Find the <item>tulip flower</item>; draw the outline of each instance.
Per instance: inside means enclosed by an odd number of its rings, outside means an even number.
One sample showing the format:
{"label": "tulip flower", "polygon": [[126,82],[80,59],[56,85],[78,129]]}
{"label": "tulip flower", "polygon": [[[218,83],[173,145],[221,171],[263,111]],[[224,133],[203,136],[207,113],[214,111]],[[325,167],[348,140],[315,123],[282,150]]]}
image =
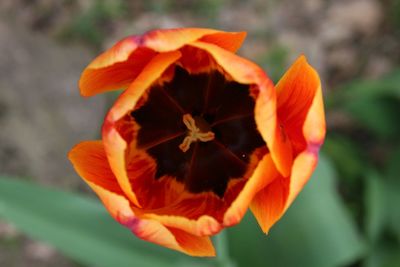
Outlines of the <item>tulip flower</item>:
{"label": "tulip flower", "polygon": [[79,82],[81,95],[89,96],[113,90],[124,89],[105,117],[102,128],[102,140],[81,142],[70,151],[69,156],[77,172],[96,193],[114,219],[129,229],[139,238],[194,256],[215,256],[215,251],[210,238],[225,228],[239,223],[249,207],[265,234],[279,220],[309,179],[318,161],[318,152],[325,135],[325,123],[320,79],[317,73],[308,63],[304,56],[299,57],[275,86],[259,66],[235,54],[246,36],[243,32],[230,33],[210,29],[186,28],[182,29],[155,30],[139,36],[127,37],[99,56],[85,68]]}

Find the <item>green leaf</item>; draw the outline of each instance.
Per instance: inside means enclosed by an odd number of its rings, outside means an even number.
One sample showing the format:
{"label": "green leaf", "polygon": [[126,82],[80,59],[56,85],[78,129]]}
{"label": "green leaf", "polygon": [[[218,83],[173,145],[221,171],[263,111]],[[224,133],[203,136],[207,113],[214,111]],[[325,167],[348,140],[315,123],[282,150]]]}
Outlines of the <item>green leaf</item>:
{"label": "green leaf", "polygon": [[357,231],[355,223],[349,215],[343,203],[337,193],[335,182],[335,174],[331,164],[326,158],[321,157],[319,164],[313,176],[287,213],[271,230],[269,235],[265,236],[261,231],[253,217],[248,215],[240,225],[230,230],[230,236],[231,254],[241,266],[263,266],[296,267],[300,266],[315,267],[324,267],[343,266],[353,262],[361,257],[366,247],[364,242]]}
{"label": "green leaf", "polygon": [[370,240],[370,247],[368,255],[363,264],[364,267],[395,267],[400,266],[400,213],[398,205],[400,202],[400,184],[399,180],[400,168],[400,147],[392,155],[386,167],[386,176],[381,175],[374,171],[367,172],[366,195],[366,228],[368,236]]}
{"label": "green leaf", "polygon": [[282,77],[285,72],[285,70],[287,67],[287,60],[289,52],[289,50],[285,47],[278,44],[276,44],[271,46],[267,53],[263,55],[257,60],[258,62],[263,68],[268,70],[268,74],[275,83],[277,83],[281,77]]}
{"label": "green leaf", "polygon": [[183,255],[138,239],[127,229],[123,227],[113,220],[101,205],[100,201],[77,195],[52,189],[41,187],[32,183],[10,178],[0,178],[0,217],[14,224],[20,229],[32,237],[48,242],[70,257],[84,264],[92,266],[106,267],[113,266],[126,267],[139,266],[143,267],[186,266],[204,266],[205,261],[201,262],[203,265],[189,257]]}
{"label": "green leaf", "polygon": [[355,101],[349,101],[345,107],[348,113],[357,121],[373,133],[383,138],[397,138],[400,131],[398,120],[398,114],[400,114],[400,103],[399,99],[396,99],[389,96],[383,96],[379,97],[361,98]]}
{"label": "green leaf", "polygon": [[400,187],[400,146],[396,147],[395,147],[390,156],[390,158],[387,164],[386,169],[386,175],[389,181],[390,181],[399,185]]}
{"label": "green leaf", "polygon": [[370,252],[366,258],[363,263],[363,267],[396,267],[400,266],[400,246],[391,242],[386,241],[382,241],[377,243],[372,247]]}
{"label": "green leaf", "polygon": [[333,106],[343,110],[358,123],[363,126],[371,132],[382,138],[388,138],[397,139],[400,133],[400,126],[398,122],[398,114],[400,114],[400,69],[396,69],[395,71],[377,80],[357,80],[347,84],[338,90],[328,99],[330,104],[327,106]]}
{"label": "green leaf", "polygon": [[341,91],[346,97],[355,101],[361,98],[371,98],[385,96],[390,96],[395,98],[400,99],[400,92],[399,88],[400,84],[400,69],[397,69],[387,75],[386,75],[379,79],[375,80],[370,80],[366,79],[360,80],[355,80],[348,84],[343,87]]}
{"label": "green leaf", "polygon": [[398,242],[400,242],[400,210],[399,206],[400,200],[400,146],[394,152],[389,160],[388,165],[386,170],[387,182],[387,194],[389,199],[387,208],[389,215],[389,223],[390,229],[396,234]]}
{"label": "green leaf", "polygon": [[355,142],[349,138],[345,136],[336,134],[331,134],[329,138],[325,142],[323,148],[323,152],[326,153],[333,162],[337,168],[341,178],[347,183],[349,182],[353,182],[359,178],[363,174],[365,166],[364,162],[366,161],[363,152]]}
{"label": "green leaf", "polygon": [[367,235],[371,243],[377,242],[379,238],[382,234],[386,225],[387,227],[388,217],[387,207],[388,201],[386,183],[380,174],[373,170],[369,170],[366,175],[365,207],[366,215],[365,222]]}

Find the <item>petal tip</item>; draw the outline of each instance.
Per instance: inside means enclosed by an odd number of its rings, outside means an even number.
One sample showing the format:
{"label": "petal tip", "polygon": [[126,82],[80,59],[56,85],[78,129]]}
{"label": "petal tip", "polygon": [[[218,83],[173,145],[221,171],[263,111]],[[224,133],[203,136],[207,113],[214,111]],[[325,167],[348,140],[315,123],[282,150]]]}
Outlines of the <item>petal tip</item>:
{"label": "petal tip", "polygon": [[82,97],[87,98],[92,96],[96,94],[97,93],[95,90],[91,90],[90,87],[91,82],[90,79],[91,73],[89,73],[90,71],[87,66],[83,71],[78,82],[79,92]]}
{"label": "petal tip", "polygon": [[67,157],[71,162],[74,165],[75,162],[79,156],[79,153],[82,147],[83,146],[88,142],[84,141],[77,144],[76,144],[68,151],[67,156]]}
{"label": "petal tip", "polygon": [[238,210],[229,209],[225,215],[224,214],[223,222],[223,226],[226,227],[230,227],[235,225],[238,224],[243,216],[242,217]]}
{"label": "petal tip", "polygon": [[199,226],[198,228],[200,229],[199,234],[201,236],[209,236],[214,235],[220,232],[222,229],[221,225],[213,218],[209,216],[201,216],[198,222]]}
{"label": "petal tip", "polygon": [[307,58],[306,58],[305,54],[301,54],[297,59],[296,61],[303,62],[303,63],[307,63],[308,64]]}
{"label": "petal tip", "polygon": [[242,43],[244,41],[247,36],[247,32],[245,31],[241,31],[236,33],[240,38]]}

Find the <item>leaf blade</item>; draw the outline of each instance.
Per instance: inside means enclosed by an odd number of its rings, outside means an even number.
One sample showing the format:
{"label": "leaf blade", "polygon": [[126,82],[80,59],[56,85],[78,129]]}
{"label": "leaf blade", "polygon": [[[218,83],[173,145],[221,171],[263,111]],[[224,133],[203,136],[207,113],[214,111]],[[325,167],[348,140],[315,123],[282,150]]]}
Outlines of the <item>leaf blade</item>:
{"label": "leaf blade", "polygon": [[[245,219],[236,229],[230,230],[230,243],[232,247],[231,255],[235,256],[240,266],[246,264],[247,258],[255,259],[253,266],[276,266],[289,267],[294,266],[325,267],[342,266],[356,260],[364,253],[365,247],[364,241],[356,230],[356,226],[345,210],[344,206],[334,190],[334,171],[330,163],[325,158],[321,157],[319,165],[311,180],[284,217],[271,230],[268,236],[263,235],[254,219],[247,215]],[[253,244],[251,247],[245,244]]]}
{"label": "leaf blade", "polygon": [[[145,267],[160,266],[176,266],[184,263],[186,267],[194,262],[188,257],[143,241],[137,238],[127,229],[119,225],[109,216],[99,202],[88,198],[48,188],[43,188],[35,184],[21,181],[17,179],[0,178],[0,216],[14,224],[21,230],[33,237],[48,242],[67,255],[85,264],[103,267],[112,266],[141,266]],[[199,261],[194,265],[199,266]]]}

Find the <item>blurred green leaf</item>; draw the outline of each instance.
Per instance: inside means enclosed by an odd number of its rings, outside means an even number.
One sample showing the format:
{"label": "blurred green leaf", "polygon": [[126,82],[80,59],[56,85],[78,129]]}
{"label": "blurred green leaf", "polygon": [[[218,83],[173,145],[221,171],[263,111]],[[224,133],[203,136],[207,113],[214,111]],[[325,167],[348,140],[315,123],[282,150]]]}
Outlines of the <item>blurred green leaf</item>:
{"label": "blurred green leaf", "polygon": [[381,241],[374,246],[363,263],[363,267],[396,267],[400,266],[400,248],[398,244],[394,244],[386,241]]}
{"label": "blurred green leaf", "polygon": [[360,98],[365,98],[385,96],[391,96],[400,99],[400,69],[397,69],[379,79],[373,80],[355,80],[348,84],[343,87],[340,93],[353,100],[356,100]]}
{"label": "blurred green leaf", "polygon": [[387,164],[386,173],[387,178],[400,186],[400,146],[399,146],[395,148],[394,149],[389,160]]}
{"label": "blurred green leaf", "polygon": [[370,246],[368,256],[364,262],[363,267],[395,267],[400,266],[400,211],[398,205],[400,202],[400,183],[399,179],[400,169],[400,147],[393,154],[386,167],[386,176],[381,175],[375,171],[370,171],[367,173],[366,194],[366,228],[368,236],[370,240]]}
{"label": "blurred green leaf", "polygon": [[331,134],[324,144],[323,148],[323,152],[326,153],[333,162],[339,171],[340,177],[347,181],[353,181],[362,175],[364,171],[365,167],[365,160],[363,153],[354,141],[347,137],[342,135],[335,134]]}
{"label": "blurred green leaf", "polygon": [[393,25],[396,31],[397,35],[399,35],[400,33],[400,0],[390,0],[388,4],[389,4],[389,9],[388,7],[389,13],[389,20]]}
{"label": "blurred green leaf", "polygon": [[398,123],[400,111],[400,100],[393,98],[390,96],[381,96],[377,97],[362,98],[355,101],[348,101],[345,108],[350,115],[361,124],[373,133],[382,138],[397,138],[400,133],[400,128]]}
{"label": "blurred green leaf", "polygon": [[393,153],[388,163],[386,171],[387,179],[387,192],[389,200],[388,201],[388,205],[387,210],[388,208],[390,219],[389,217],[389,222],[391,230],[397,235],[397,239],[400,243],[400,210],[399,206],[400,200],[400,147],[398,147]]}
{"label": "blurred green leaf", "polygon": [[277,44],[275,44],[270,48],[266,54],[256,61],[258,61],[258,62],[263,68],[264,69],[268,70],[268,74],[274,82],[276,84],[285,72],[285,70],[287,67],[286,65],[289,52],[287,48],[281,45]]}
{"label": "blurred green leaf", "polygon": [[367,173],[366,182],[365,205],[366,216],[365,221],[366,232],[370,242],[373,243],[377,242],[383,231],[386,225],[388,220],[387,205],[387,198],[385,182],[380,174],[373,170],[371,170]]}
{"label": "blurred green leaf", "polygon": [[204,266],[186,256],[143,241],[137,238],[127,229],[121,226],[110,217],[101,205],[99,201],[69,193],[41,187],[32,183],[10,178],[0,178],[0,217],[14,224],[21,230],[34,238],[40,239],[48,242],[67,255],[87,265],[103,267],[116,266],[122,267],[129,266],[153,267],[174,266]]}
{"label": "blurred green leaf", "polygon": [[400,68],[377,80],[357,80],[347,84],[330,96],[330,106],[342,109],[357,122],[381,138],[397,138],[400,134],[400,125],[398,122],[398,114],[400,114]]}
{"label": "blurred green leaf", "polygon": [[357,231],[356,225],[348,214],[344,205],[337,193],[335,182],[335,172],[330,162],[326,158],[322,157],[312,178],[287,213],[271,230],[267,237],[263,234],[252,216],[247,215],[242,223],[237,227],[230,229],[230,238],[231,254],[241,266],[263,266],[296,267],[300,266],[315,267],[324,267],[341,266],[354,262],[362,256],[366,247],[364,242]]}
{"label": "blurred green leaf", "polygon": [[77,13],[73,18],[59,33],[59,39],[66,41],[77,40],[82,41],[100,50],[102,43],[111,29],[109,25],[112,20],[123,16],[126,12],[126,7],[124,2],[120,0],[116,1],[97,0],[90,3],[90,6],[85,10]]}
{"label": "blurred green leaf", "polygon": [[171,2],[167,0],[159,0],[153,1],[155,0],[151,0],[149,1],[144,1],[144,4],[147,10],[161,14],[167,13],[170,11],[171,7]]}
{"label": "blurred green leaf", "polygon": [[[204,0],[202,1],[193,1],[193,13],[203,18],[203,20],[209,20],[210,22],[214,22],[213,24],[215,25],[216,20],[218,17],[219,12],[223,6],[225,1],[221,0]],[[180,1],[178,5],[182,3]]]}

